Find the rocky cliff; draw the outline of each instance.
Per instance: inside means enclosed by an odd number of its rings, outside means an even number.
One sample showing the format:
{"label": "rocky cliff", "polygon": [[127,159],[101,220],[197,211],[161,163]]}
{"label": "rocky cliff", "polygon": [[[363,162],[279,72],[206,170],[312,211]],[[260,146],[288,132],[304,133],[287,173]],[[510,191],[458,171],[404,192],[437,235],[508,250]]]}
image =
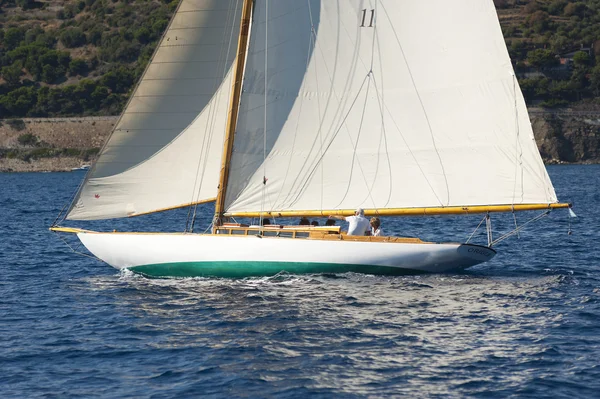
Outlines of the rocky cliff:
{"label": "rocky cliff", "polygon": [[531,111],[530,116],[537,144],[545,163],[600,163],[600,113],[572,112],[541,112]]}

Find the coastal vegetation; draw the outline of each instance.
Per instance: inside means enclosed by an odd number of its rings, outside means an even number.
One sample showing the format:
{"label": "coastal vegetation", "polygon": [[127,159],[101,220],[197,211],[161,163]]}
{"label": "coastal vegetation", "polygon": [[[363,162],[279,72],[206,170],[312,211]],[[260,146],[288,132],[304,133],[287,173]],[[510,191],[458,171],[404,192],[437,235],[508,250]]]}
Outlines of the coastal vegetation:
{"label": "coastal vegetation", "polygon": [[14,0],[0,0],[0,118],[66,116],[109,115],[118,114],[125,104],[136,81],[143,71],[176,6],[178,1],[147,0],[143,1],[121,0],[43,1]]}
{"label": "coastal vegetation", "polygon": [[[101,119],[120,113],[149,61],[157,44],[180,0],[0,0],[0,170],[19,170],[18,162],[24,161],[28,165],[69,158],[74,165],[65,163],[62,168],[66,170],[94,158],[116,121]],[[494,0],[509,53],[528,106],[537,108],[531,114],[535,133],[542,155],[547,162],[598,162],[600,158],[600,132],[595,121],[600,111],[600,0],[573,1],[563,0]],[[76,117],[72,121],[59,118]],[[43,166],[55,170],[55,165]]]}
{"label": "coastal vegetation", "polygon": [[[119,113],[148,62],[179,0],[70,0],[66,1],[40,0],[0,0],[0,118],[107,115],[114,115]],[[600,93],[600,0],[575,1],[559,0],[495,0],[507,46],[528,104],[552,108],[579,105],[598,105],[596,98]]]}

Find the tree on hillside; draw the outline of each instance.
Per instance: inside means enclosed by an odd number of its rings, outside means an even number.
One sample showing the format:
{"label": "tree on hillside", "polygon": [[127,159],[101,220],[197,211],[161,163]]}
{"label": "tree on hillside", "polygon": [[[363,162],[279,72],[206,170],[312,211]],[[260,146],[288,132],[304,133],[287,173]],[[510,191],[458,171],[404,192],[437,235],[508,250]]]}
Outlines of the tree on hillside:
{"label": "tree on hillside", "polygon": [[494,4],[497,9],[504,9],[509,7],[509,4],[507,0],[494,0]]}
{"label": "tree on hillside", "polygon": [[34,8],[36,2],[34,1],[36,0],[16,0],[16,5],[20,7],[24,10],[31,9],[29,8]]}
{"label": "tree on hillside", "polygon": [[568,3],[567,2],[566,0],[553,0],[548,7],[548,13],[552,15],[563,15],[564,9]]}
{"label": "tree on hillside", "polygon": [[37,101],[36,90],[32,87],[21,87],[5,95],[0,97],[0,104],[13,116],[26,116],[29,110],[33,108]]}
{"label": "tree on hillside", "polygon": [[23,73],[22,69],[19,64],[15,64],[8,66],[2,68],[1,73],[2,77],[6,82],[9,88],[14,88],[19,86],[20,82],[20,78]]}
{"label": "tree on hillside", "polygon": [[559,62],[549,49],[536,49],[527,53],[527,60],[530,65],[537,68],[543,68],[550,67],[555,65]]}
{"label": "tree on hillside", "polygon": [[539,10],[540,10],[540,5],[534,0],[532,1],[531,1],[523,8],[523,12],[526,14],[532,14]]}
{"label": "tree on hillside", "polygon": [[69,28],[63,32],[60,36],[60,40],[63,45],[68,48],[72,48],[79,47],[85,45],[87,41],[84,32],[79,28]]}
{"label": "tree on hillside", "polygon": [[537,33],[541,33],[549,27],[550,23],[550,19],[548,13],[540,10],[535,12],[528,17],[528,23],[531,28]]}
{"label": "tree on hillside", "polygon": [[8,50],[14,49],[19,46],[20,42],[24,39],[25,33],[24,29],[20,28],[16,28],[12,27],[14,28],[9,28],[4,31],[4,40],[3,38],[4,47]]}
{"label": "tree on hillside", "polygon": [[69,64],[69,75],[73,76],[80,75],[84,75],[88,70],[88,65],[86,61],[81,59],[72,59]]}
{"label": "tree on hillside", "polygon": [[596,65],[591,71],[590,78],[590,87],[596,97],[600,95],[600,65]]}
{"label": "tree on hillside", "polygon": [[584,16],[586,11],[587,11],[587,6],[582,2],[577,2],[575,3],[569,3],[565,6],[564,11],[564,15],[568,17],[575,16],[582,17]]}
{"label": "tree on hillside", "polygon": [[590,64],[591,58],[587,52],[581,51],[579,51],[574,54],[573,59],[575,65],[578,66],[586,66]]}

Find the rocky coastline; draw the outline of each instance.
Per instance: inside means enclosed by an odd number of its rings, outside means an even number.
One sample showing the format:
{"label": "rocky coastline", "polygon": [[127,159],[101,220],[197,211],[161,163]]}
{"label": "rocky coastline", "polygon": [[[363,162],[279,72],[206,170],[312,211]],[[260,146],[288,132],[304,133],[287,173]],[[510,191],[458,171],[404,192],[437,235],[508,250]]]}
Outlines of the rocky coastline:
{"label": "rocky coastline", "polygon": [[[56,118],[36,118],[5,120],[0,120],[0,172],[48,172],[69,171],[93,161],[119,117],[106,117]],[[545,164],[593,164],[600,163],[600,111],[548,111],[540,109],[529,109],[530,116],[537,144]]]}

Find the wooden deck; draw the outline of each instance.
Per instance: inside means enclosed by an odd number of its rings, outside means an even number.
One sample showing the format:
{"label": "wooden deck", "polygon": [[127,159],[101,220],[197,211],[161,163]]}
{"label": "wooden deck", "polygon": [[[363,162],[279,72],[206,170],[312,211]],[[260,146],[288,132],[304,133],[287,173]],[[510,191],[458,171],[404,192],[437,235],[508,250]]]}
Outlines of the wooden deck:
{"label": "wooden deck", "polygon": [[365,242],[386,242],[409,243],[426,243],[420,239],[413,237],[392,237],[354,236],[350,236],[341,231],[341,226],[320,226],[298,225],[281,225],[251,226],[240,224],[226,223],[217,230],[217,234],[224,235],[260,235],[266,237],[300,238],[312,240],[331,240],[342,241]]}

